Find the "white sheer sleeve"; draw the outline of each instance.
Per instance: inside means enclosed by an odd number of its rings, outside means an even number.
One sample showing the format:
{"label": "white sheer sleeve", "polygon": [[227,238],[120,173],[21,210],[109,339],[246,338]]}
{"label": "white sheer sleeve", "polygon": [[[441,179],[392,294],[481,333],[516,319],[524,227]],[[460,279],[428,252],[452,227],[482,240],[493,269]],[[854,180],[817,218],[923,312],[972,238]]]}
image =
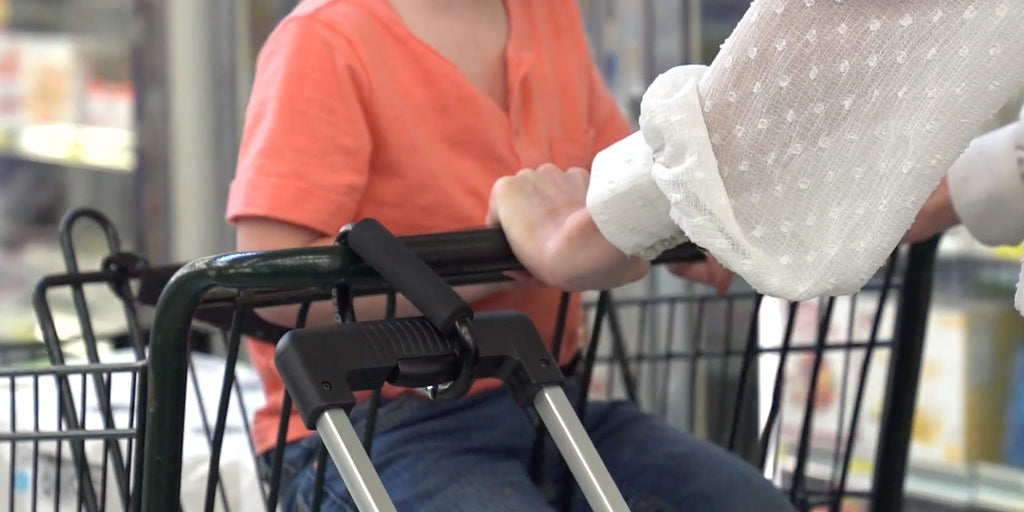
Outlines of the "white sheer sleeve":
{"label": "white sheer sleeve", "polygon": [[[859,290],[892,251],[937,183],[986,120],[1024,84],[1024,3],[1016,0],[963,0],[936,2],[826,0],[756,0],[699,83],[691,70],[673,70],[659,78],[645,94],[641,118],[642,135],[651,155],[648,173],[669,202],[670,216],[685,234],[762,292],[794,300]],[[597,223],[614,244],[623,239],[628,222],[636,222],[638,206],[621,202],[612,208],[597,199],[612,196],[606,189],[588,198],[588,207],[612,222]],[[611,173],[629,173],[637,167],[622,157],[593,167],[595,184]],[[646,239],[650,245],[670,233]],[[619,156],[630,152],[620,145]],[[641,153],[633,141],[633,155]]]}
{"label": "white sheer sleeve", "polygon": [[[1017,142],[1015,148],[1018,170],[1020,174],[1020,179],[1024,182],[1024,106],[1022,106],[1020,117]],[[1019,312],[1024,316],[1024,258],[1022,258],[1022,266],[1018,284],[1016,296],[1015,300],[1016,306]]]}
{"label": "white sheer sleeve", "polygon": [[1024,124],[1018,121],[975,138],[948,171],[949,191],[953,206],[962,222],[974,238],[987,245],[1017,245],[1024,239]]}
{"label": "white sheer sleeve", "polygon": [[[1020,114],[1021,120],[988,133],[973,140],[967,149],[955,162],[948,173],[950,199],[963,224],[977,240],[990,245],[1011,245],[1020,243],[1024,238],[1024,108]],[[1024,261],[1016,296],[1016,307],[1024,314]]]}

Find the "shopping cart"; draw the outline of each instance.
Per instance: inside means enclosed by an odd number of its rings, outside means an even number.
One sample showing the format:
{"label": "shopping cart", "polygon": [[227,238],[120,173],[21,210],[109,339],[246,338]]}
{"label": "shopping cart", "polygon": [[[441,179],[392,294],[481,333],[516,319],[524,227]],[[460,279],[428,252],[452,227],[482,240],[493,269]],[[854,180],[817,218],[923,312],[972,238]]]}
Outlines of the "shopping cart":
{"label": "shopping cart", "polygon": [[[183,440],[197,427],[186,428],[188,403],[196,402],[206,458],[186,473],[191,482],[204,481],[195,500],[185,502],[185,510],[250,510],[250,505],[236,503],[237,481],[257,472],[254,458],[248,461],[248,472],[224,471],[224,459],[238,451],[223,449],[233,424],[247,432],[252,404],[237,377],[242,334],[276,341],[288,332],[250,313],[253,307],[334,299],[344,319],[348,298],[382,292],[394,298],[394,287],[346,245],[258,254],[237,254],[199,260],[182,267],[149,268],[142,257],[121,251],[113,226],[96,212],[80,211],[67,216],[60,232],[70,261],[75,260],[70,233],[83,218],[100,223],[108,234],[109,254],[99,271],[83,272],[70,263],[67,274],[44,279],[36,291],[35,304],[51,356],[50,367],[4,370],[0,376],[10,381],[11,417],[15,416],[16,379],[45,382],[57,389],[56,423],[0,429],[0,440],[11,451],[33,455],[9,458],[9,488],[22,491],[6,505],[12,510],[40,500],[43,466],[74,476],[68,484],[55,486],[80,509],[174,510],[182,497],[183,465]],[[765,469],[801,510],[834,510],[862,500],[874,510],[899,510],[935,249],[934,241],[897,254],[860,296],[781,306],[745,290],[721,298],[697,289],[620,298],[604,291],[588,303],[592,321],[591,338],[576,376],[596,395],[628,398],[677,425],[727,446]],[[486,230],[404,238],[403,243],[449,285],[502,280],[504,271],[520,268],[499,231]],[[96,282],[108,286],[125,317],[128,360],[106,365],[95,348],[86,350],[84,366],[63,360],[64,341],[55,330],[48,297],[55,288],[69,287],[86,347],[103,345],[90,330],[89,304],[80,290]],[[346,448],[359,456],[344,414],[315,415],[307,397],[336,389],[329,378],[302,380],[283,372],[310,425],[322,418],[339,426]],[[819,390],[836,381],[834,354],[843,361],[838,412],[829,411],[827,420],[838,426],[822,436]],[[197,382],[196,345],[220,353],[216,382],[204,391]],[[441,314],[431,327],[419,322],[450,362],[466,360],[463,342],[436,334]],[[865,398],[873,389],[869,375],[881,375],[878,426],[862,430]],[[252,476],[260,509],[275,510],[280,458],[267,484]],[[560,401],[538,391],[562,377],[538,365],[526,395]],[[579,486],[600,499],[614,500],[614,484],[585,477]],[[845,313],[852,318],[870,312],[866,332],[849,325],[841,336],[833,325]],[[376,481],[358,492],[366,501],[383,502],[385,495]],[[462,373],[449,366],[432,377],[455,382]],[[813,339],[800,340],[801,318],[811,318]],[[358,323],[335,327],[355,338],[366,332]],[[150,323],[146,306],[161,289],[163,297]],[[34,447],[49,442],[62,454],[45,458]],[[671,258],[690,259],[700,255],[692,246],[680,248]],[[494,358],[495,346],[479,341],[480,359]],[[857,467],[866,454],[873,464],[866,479]],[[478,329],[510,320],[480,316]],[[773,332],[762,327],[772,310],[779,319]],[[350,466],[372,475],[367,458]],[[317,331],[299,330],[288,336],[307,339]],[[142,352],[146,330],[151,332],[147,359]],[[592,468],[601,463],[585,456],[582,463]],[[547,412],[564,415],[565,402]],[[428,386],[422,375],[410,384]],[[130,396],[114,400],[113,395],[127,390]],[[97,418],[87,418],[90,407],[99,411]],[[130,377],[123,386],[114,374]],[[294,361],[316,359],[295,354]],[[380,384],[378,374],[367,385]]]}

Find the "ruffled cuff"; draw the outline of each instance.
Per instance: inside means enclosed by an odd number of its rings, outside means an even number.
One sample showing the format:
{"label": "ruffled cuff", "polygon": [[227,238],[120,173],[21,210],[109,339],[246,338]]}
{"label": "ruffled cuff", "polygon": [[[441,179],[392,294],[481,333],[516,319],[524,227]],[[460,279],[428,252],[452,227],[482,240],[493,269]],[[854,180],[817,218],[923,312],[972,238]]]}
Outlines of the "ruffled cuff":
{"label": "ruffled cuff", "polygon": [[590,185],[587,197],[588,211],[604,237],[626,254],[651,260],[666,250],[686,241],[686,237],[670,216],[670,202],[657,186],[651,175],[652,165],[652,152],[638,131],[597,154],[592,165]]}
{"label": "ruffled cuff", "polygon": [[1024,315],[1024,259],[1022,259],[1022,267],[1017,289],[1015,300],[1016,307],[1023,317]]}
{"label": "ruffled cuff", "polygon": [[717,166],[705,126],[697,84],[707,71],[707,66],[679,66],[659,76],[643,95],[641,126],[653,116],[672,125],[674,132],[670,146],[666,147],[666,140],[647,128],[626,138],[599,153],[593,163],[587,206],[599,229],[608,240],[625,253],[650,259],[688,239],[680,225],[682,220],[673,210],[673,203],[680,199],[658,181],[659,166],[655,161],[655,154],[665,158],[665,153],[684,154],[694,157],[692,171],[717,173]]}
{"label": "ruffled cuff", "polygon": [[991,245],[1016,244],[1024,240],[1024,148],[1017,147],[1024,132],[1024,124],[1018,122],[976,138],[951,167],[948,174],[950,194],[953,205],[962,222],[976,239],[983,243]]}

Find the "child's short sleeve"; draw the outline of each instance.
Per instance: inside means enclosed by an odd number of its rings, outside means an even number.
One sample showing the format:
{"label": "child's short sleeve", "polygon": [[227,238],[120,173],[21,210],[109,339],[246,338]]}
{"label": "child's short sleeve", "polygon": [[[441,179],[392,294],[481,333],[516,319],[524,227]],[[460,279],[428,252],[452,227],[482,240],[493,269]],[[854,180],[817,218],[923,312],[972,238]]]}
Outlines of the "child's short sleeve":
{"label": "child's short sleeve", "polygon": [[268,39],[260,54],[243,133],[235,178],[231,185],[226,218],[233,223],[244,217],[262,217],[287,222],[330,235],[352,220],[368,177],[371,142],[367,119],[368,80],[359,55],[344,35],[325,27],[311,16],[294,16],[285,20]]}

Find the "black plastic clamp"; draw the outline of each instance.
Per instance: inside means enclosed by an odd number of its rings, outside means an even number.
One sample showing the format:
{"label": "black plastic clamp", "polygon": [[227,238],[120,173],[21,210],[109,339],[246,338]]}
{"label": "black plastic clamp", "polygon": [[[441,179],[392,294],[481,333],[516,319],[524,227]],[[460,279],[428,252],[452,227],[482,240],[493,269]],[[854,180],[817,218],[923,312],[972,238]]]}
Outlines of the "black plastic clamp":
{"label": "black plastic clamp", "polygon": [[[339,408],[349,411],[356,404],[355,391],[379,389],[384,383],[411,388],[426,387],[453,380],[461,370],[458,341],[440,333],[423,317],[375,322],[342,324],[289,331],[278,344],[274,361],[306,426],[312,430],[323,411]],[[561,385],[565,378],[528,317],[516,312],[479,313],[469,329],[476,340],[479,357],[475,372],[476,378],[497,378],[503,380],[518,404],[530,404],[540,390],[550,385]]]}
{"label": "black plastic clamp", "polygon": [[374,219],[365,219],[343,229],[338,237],[338,243],[346,245],[358,256],[393,286],[397,292],[405,296],[444,337],[456,341],[458,349],[457,355],[459,371],[450,381],[431,385],[430,397],[441,400],[462,397],[469,391],[473,381],[478,358],[478,351],[471,327],[473,316],[472,308],[435,272],[426,263],[380,223]]}

